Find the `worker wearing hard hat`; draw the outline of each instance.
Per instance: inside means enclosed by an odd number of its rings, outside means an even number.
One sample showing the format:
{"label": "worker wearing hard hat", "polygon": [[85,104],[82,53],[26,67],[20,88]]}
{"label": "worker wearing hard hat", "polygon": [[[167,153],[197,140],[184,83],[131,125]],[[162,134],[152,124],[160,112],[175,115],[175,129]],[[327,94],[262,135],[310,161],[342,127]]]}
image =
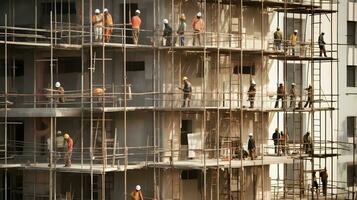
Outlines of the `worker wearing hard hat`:
{"label": "worker wearing hard hat", "polygon": [[65,167],[70,167],[71,165],[71,160],[73,149],[73,140],[69,135],[68,133],[65,133],[63,137],[66,142],[67,146],[67,150],[64,158],[65,163]]}
{"label": "worker wearing hard hat", "polygon": [[256,158],[256,148],[255,141],[253,137],[253,133],[249,133],[248,145],[248,149],[249,155],[252,161],[253,160]]}
{"label": "worker wearing hard hat", "polygon": [[109,12],[107,8],[106,7],[103,11],[104,25],[105,29],[104,30],[104,40],[105,42],[109,42],[111,36],[113,31],[113,20],[112,16]]}
{"label": "worker wearing hard hat", "polygon": [[275,108],[278,108],[279,104],[279,100],[281,99],[282,103],[282,108],[286,107],[285,106],[285,87],[283,83],[280,83],[277,89],[277,97],[275,105]]}
{"label": "worker wearing hard hat", "polygon": [[281,48],[281,45],[283,38],[282,32],[281,32],[279,27],[277,27],[276,31],[274,33],[274,48],[275,50],[279,50],[280,52]]}
{"label": "worker wearing hard hat", "polygon": [[96,9],[95,11],[95,15],[92,16],[92,22],[94,30],[95,40],[96,41],[102,41],[103,29],[103,24],[104,26],[103,19],[103,14],[101,14],[99,9]]}
{"label": "worker wearing hard hat", "polygon": [[205,25],[203,20],[202,17],[202,13],[200,12],[198,12],[194,18],[192,22],[192,27],[194,32],[193,41],[193,46],[195,46],[196,38],[198,41],[199,46],[201,46],[201,35],[204,30]]}
{"label": "worker wearing hard hat", "polygon": [[250,103],[250,107],[248,108],[254,108],[254,104],[256,93],[256,84],[254,80],[252,80],[248,91],[248,100]]}
{"label": "worker wearing hard hat", "polygon": [[295,55],[295,48],[297,44],[298,38],[298,30],[294,30],[293,34],[291,34],[290,38],[290,42],[292,51],[292,55]]}
{"label": "worker wearing hard hat", "polygon": [[289,91],[290,101],[290,108],[293,108],[293,110],[296,106],[296,97],[297,93],[295,83],[292,83],[291,86],[290,93]]}
{"label": "worker wearing hard hat", "polygon": [[185,77],[187,76],[183,77],[183,79],[184,85],[183,83],[183,88],[179,87],[177,88],[181,90],[182,90],[184,94],[183,97],[183,102],[182,107],[186,107],[186,101],[187,103],[187,107],[190,107],[190,102],[192,95],[192,86],[190,82],[189,82],[187,77]]}
{"label": "worker wearing hard hat", "polygon": [[141,18],[139,17],[141,13],[140,10],[136,10],[134,15],[131,20],[132,26],[133,43],[136,45],[138,44],[139,37],[141,24]]}
{"label": "worker wearing hard hat", "polygon": [[62,87],[60,82],[57,81],[55,84],[55,88],[53,89],[45,89],[49,92],[54,92],[52,93],[56,96],[54,97],[56,100],[56,102],[63,103],[65,102],[64,92],[65,92],[63,87]]}
{"label": "worker wearing hard hat", "polygon": [[143,195],[141,190],[141,186],[139,185],[136,186],[134,191],[132,191],[130,195],[131,195],[131,199],[134,200],[144,200]]}
{"label": "worker wearing hard hat", "polygon": [[163,37],[165,41],[164,46],[171,46],[172,42],[172,28],[169,24],[168,20],[166,19],[164,19],[163,22],[164,26]]}

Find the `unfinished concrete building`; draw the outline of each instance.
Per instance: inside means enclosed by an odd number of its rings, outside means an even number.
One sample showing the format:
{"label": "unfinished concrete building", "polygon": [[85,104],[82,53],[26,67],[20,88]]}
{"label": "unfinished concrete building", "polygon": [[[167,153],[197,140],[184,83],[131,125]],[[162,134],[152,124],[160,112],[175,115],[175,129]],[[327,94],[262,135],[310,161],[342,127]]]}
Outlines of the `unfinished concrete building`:
{"label": "unfinished concrete building", "polygon": [[[356,198],[337,175],[339,155],[351,150],[348,142],[341,144],[338,135],[338,54],[337,19],[338,3],[332,0],[90,0],[1,0],[0,5],[0,34],[1,141],[1,199],[130,199],[130,193],[140,184],[145,199],[211,199],[333,199]],[[105,41],[103,37],[96,38],[92,21],[95,10],[106,8],[112,13],[114,24],[110,41]],[[64,167],[63,157],[66,147],[63,141],[63,133],[68,133],[75,140],[71,167]],[[131,19],[137,9],[141,11],[141,26],[138,44],[133,44]],[[194,46],[193,40],[197,35],[190,23],[199,11],[206,26]],[[183,106],[182,80],[185,76],[193,86],[189,105]],[[186,16],[185,40],[182,45],[176,32],[182,13]],[[247,154],[248,133],[253,133],[257,156],[252,160]],[[327,57],[319,56],[318,37],[325,32]],[[327,191],[323,191],[319,173],[326,169],[328,173]],[[163,19],[167,19],[174,33],[163,38]],[[286,88],[276,109],[277,87],[281,82]],[[280,135],[276,151],[272,135],[277,127],[285,135]],[[278,26],[282,30],[282,40],[278,47],[273,35]],[[311,133],[311,149],[307,151],[304,136],[307,131]],[[255,98],[249,97],[248,88],[254,81],[256,85]],[[316,173],[320,192],[314,192],[312,173]],[[57,81],[64,89],[64,95],[52,92]],[[296,86],[296,94],[293,100],[289,92],[293,82]],[[291,36],[297,29],[297,43],[292,45]],[[305,90],[310,84],[312,88],[310,97]],[[311,100],[311,106],[303,106]]]}

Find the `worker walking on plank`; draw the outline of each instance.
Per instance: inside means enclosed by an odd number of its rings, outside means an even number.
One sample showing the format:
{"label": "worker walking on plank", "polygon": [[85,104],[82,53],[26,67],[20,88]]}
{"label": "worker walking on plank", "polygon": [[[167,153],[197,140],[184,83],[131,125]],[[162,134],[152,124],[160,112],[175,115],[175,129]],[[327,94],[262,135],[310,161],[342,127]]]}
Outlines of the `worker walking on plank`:
{"label": "worker walking on plank", "polygon": [[312,105],[313,89],[311,83],[308,88],[305,88],[306,92],[307,90],[307,95],[308,97],[306,102],[304,106],[305,109],[308,105],[310,109],[312,106]]}
{"label": "worker walking on plank", "polygon": [[326,44],[324,40],[324,34],[326,33],[322,32],[319,36],[318,41],[318,43],[320,51],[320,56],[321,58],[323,53],[325,57],[327,57],[326,53],[325,44]]}
{"label": "worker walking on plank", "polygon": [[139,17],[141,12],[139,11],[141,10],[136,10],[134,15],[131,20],[132,26],[133,43],[136,45],[138,44],[140,32],[141,22],[141,18]]}
{"label": "worker walking on plank", "polygon": [[256,84],[254,80],[252,80],[251,84],[248,91],[248,100],[250,103],[250,107],[248,108],[254,108],[254,104],[256,93]]}
{"label": "worker walking on plank", "polygon": [[183,88],[179,87],[177,88],[181,90],[182,90],[184,94],[183,95],[183,102],[182,107],[186,107],[187,104],[187,107],[190,107],[190,102],[192,95],[192,86],[190,82],[189,82],[187,77],[186,76],[184,77],[183,78],[184,83]]}

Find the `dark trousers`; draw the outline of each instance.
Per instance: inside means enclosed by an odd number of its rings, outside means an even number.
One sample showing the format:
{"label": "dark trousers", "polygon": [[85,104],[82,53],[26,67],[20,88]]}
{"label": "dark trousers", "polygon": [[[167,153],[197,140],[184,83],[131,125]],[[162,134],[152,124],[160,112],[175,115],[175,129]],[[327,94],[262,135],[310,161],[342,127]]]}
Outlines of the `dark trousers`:
{"label": "dark trousers", "polygon": [[279,145],[278,144],[274,144],[275,148],[274,146],[275,154],[279,154]]}
{"label": "dark trousers", "polygon": [[179,39],[180,41],[179,40],[180,46],[184,46],[185,42],[185,37],[182,33],[182,35],[179,35]]}
{"label": "dark trousers", "polygon": [[166,46],[171,46],[171,42],[172,38],[171,36],[164,36],[164,37],[166,41],[165,47]]}
{"label": "dark trousers", "polygon": [[305,109],[309,104],[310,109],[312,106],[312,101],[311,97],[308,97],[308,98],[304,106]]}
{"label": "dark trousers", "polygon": [[323,46],[319,46],[320,50],[320,56],[321,58],[323,53],[325,57],[327,57],[326,52],[325,45],[321,45]]}
{"label": "dark trousers", "polygon": [[250,108],[254,108],[254,102],[255,98],[254,97],[250,97],[249,100],[250,104]]}
{"label": "dark trousers", "polygon": [[327,192],[327,180],[322,180],[322,181],[323,195],[326,196]]}
{"label": "dark trousers", "polygon": [[249,150],[249,155],[252,161],[253,160],[256,158],[256,149],[254,148]]}
{"label": "dark trousers", "polygon": [[279,104],[279,101],[281,98],[282,102],[282,108],[284,108],[284,96],[280,96],[278,95],[276,100],[275,107],[276,108],[278,108]]}

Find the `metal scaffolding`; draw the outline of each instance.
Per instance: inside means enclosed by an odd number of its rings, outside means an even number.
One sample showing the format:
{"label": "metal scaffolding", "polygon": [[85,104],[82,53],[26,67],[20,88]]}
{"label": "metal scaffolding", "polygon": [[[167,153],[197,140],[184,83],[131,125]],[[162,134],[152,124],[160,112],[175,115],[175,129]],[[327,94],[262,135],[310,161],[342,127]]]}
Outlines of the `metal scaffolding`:
{"label": "metal scaffolding", "polygon": [[[50,0],[46,2],[35,0],[33,4],[35,22],[32,28],[17,26],[15,22],[15,1],[8,0],[4,24],[0,26],[0,41],[4,65],[4,85],[0,100],[3,105],[0,113],[4,125],[1,169],[4,175],[2,189],[5,199],[10,199],[8,182],[9,170],[29,170],[35,173],[39,171],[48,172],[48,195],[42,198],[61,199],[60,175],[80,173],[80,193],[71,193],[67,199],[129,199],[132,182],[140,182],[141,176],[133,180],[131,171],[150,170],[150,192],[144,199],[184,199],[182,185],[178,184],[183,172],[195,169],[198,173],[200,199],[247,199],[249,185],[253,185],[255,199],[338,199],[353,191],[348,191],[334,174],[341,151],[349,151],[351,143],[338,140],[338,90],[338,44],[336,27],[338,4],[332,0],[201,0],[197,1],[177,0],[166,1],[162,0],[123,0],[119,3],[113,0]],[[202,45],[177,45],[174,41],[178,36],[174,32],[169,46],[164,45],[160,22],[166,17],[175,28],[180,15],[192,6],[202,12],[208,28],[202,33]],[[8,88],[10,74],[9,60],[15,66],[16,51],[25,51],[33,50],[33,82],[32,93],[15,93]],[[66,117],[79,119],[77,141],[74,156],[75,163],[71,168],[62,167],[58,162],[57,131],[61,129],[58,121]],[[64,54],[80,56],[80,87],[72,90],[66,90],[64,95],[53,93],[54,82],[59,79],[59,57]],[[111,42],[94,40],[92,17],[95,8],[103,9],[115,5],[121,5],[120,9],[113,8],[122,23],[114,23]],[[15,141],[17,145],[28,149],[29,159],[24,155],[11,157],[17,153],[9,151],[8,125],[20,117],[30,117],[33,121],[33,136],[31,140]],[[151,69],[149,76],[151,91],[132,91],[132,84],[128,79],[128,62],[140,56],[150,55]],[[274,101],[268,87],[272,69],[276,70],[276,85],[296,83],[300,89],[298,107],[289,108],[288,94],[284,94],[281,108],[272,108]],[[185,66],[189,60],[194,62],[200,77],[196,83],[200,90],[193,91],[192,107],[181,107],[182,93],[176,90],[183,76],[191,75],[190,66]],[[179,141],[183,120],[193,118],[199,123],[199,145],[198,149],[181,148]],[[141,29],[142,37],[138,45],[132,44],[131,25],[132,10],[139,9],[138,4],[146,6],[145,10],[153,21],[145,24],[153,29]],[[146,145],[131,146],[129,125],[133,126],[132,113],[138,118],[149,112],[151,131],[140,133],[142,138],[146,137]],[[45,144],[41,144],[36,133],[40,118],[49,118],[50,139],[49,164],[42,160]],[[312,173],[322,171],[326,166],[331,170],[327,194],[322,196],[313,192]],[[256,79],[261,85],[256,95],[256,107],[246,108],[247,89],[246,63],[254,63],[254,73],[248,72],[249,82]],[[274,148],[271,143],[269,126],[275,125],[281,128],[286,135],[277,155],[270,153]],[[245,144],[250,122],[257,145],[257,158],[253,160],[245,157]],[[328,29],[331,44],[326,44],[329,57],[318,57],[316,34]],[[274,41],[267,32],[275,25],[271,20],[275,16],[278,27],[283,27],[284,33],[281,52],[274,48]],[[304,87],[308,82],[314,88],[311,108],[303,108],[304,98]],[[50,7],[49,24],[39,27],[39,5]],[[302,31],[297,47],[291,45],[288,34],[291,28]],[[38,85],[40,70],[49,77],[49,93],[39,92],[45,81]],[[306,131],[311,131],[313,146],[311,153],[306,153],[303,136]],[[22,192],[22,198],[41,199],[37,186],[41,184],[34,180],[32,194]],[[117,178],[123,193],[114,197],[110,181],[112,177]],[[248,24],[257,27],[256,33],[246,33]],[[329,91],[325,95],[323,79],[329,79]],[[197,33],[185,31],[186,39],[191,40]],[[270,179],[271,165],[276,169],[276,179]],[[143,98],[146,102],[142,104],[132,102],[137,98]],[[77,5],[76,15],[71,14],[73,2]],[[58,103],[57,98],[67,97],[67,102]],[[49,63],[49,73],[43,69],[44,63]],[[191,151],[197,155],[194,159],[187,158]],[[97,94],[96,89],[103,89],[103,94]],[[323,77],[322,72],[328,73],[331,77]],[[294,138],[288,140],[288,134],[292,134]],[[310,41],[305,40],[308,35]]]}

